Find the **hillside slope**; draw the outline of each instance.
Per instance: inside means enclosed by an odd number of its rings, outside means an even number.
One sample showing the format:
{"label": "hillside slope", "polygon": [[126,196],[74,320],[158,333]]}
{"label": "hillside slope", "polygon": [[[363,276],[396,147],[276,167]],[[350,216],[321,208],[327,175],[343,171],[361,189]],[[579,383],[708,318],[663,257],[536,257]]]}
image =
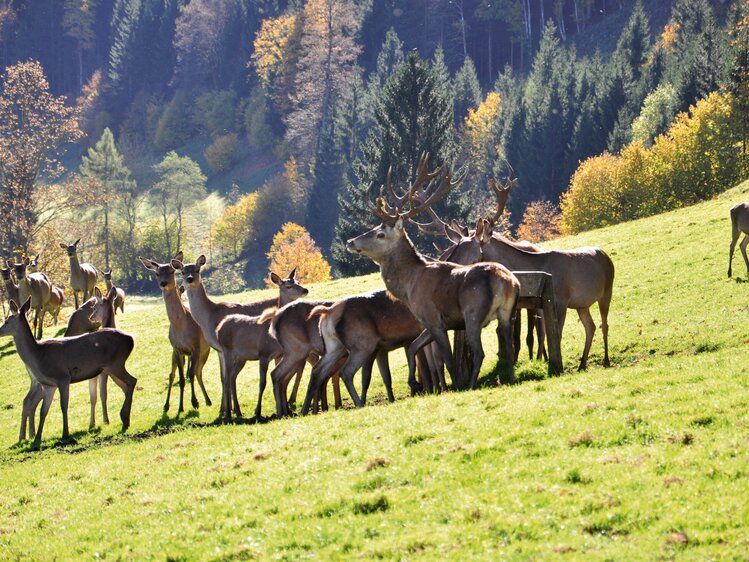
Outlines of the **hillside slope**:
{"label": "hillside slope", "polygon": [[[9,340],[0,341],[0,548],[7,559],[70,559],[93,558],[146,560],[333,559],[505,559],[552,558],[628,560],[742,558],[749,547],[749,494],[747,439],[749,396],[749,280],[738,252],[734,279],[726,278],[730,204],[749,199],[749,181],[711,201],[693,207],[556,241],[554,247],[602,246],[618,267],[609,325],[613,368],[601,369],[602,345],[595,338],[588,372],[575,372],[584,333],[574,314],[569,316],[563,340],[564,375],[545,379],[543,365],[523,360],[518,368],[522,384],[408,399],[402,354],[392,354],[397,402],[385,405],[377,378],[372,406],[254,425],[213,426],[218,405],[177,416],[175,395],[168,417],[161,414],[169,362],[164,305],[154,298],[135,301],[117,322],[137,339],[129,368],[139,379],[130,432],[119,434],[119,422],[87,433],[88,393],[80,384],[71,397],[71,426],[78,443],[56,447],[61,428],[58,404],[52,408],[41,453],[14,444],[28,378]],[[312,286],[310,296],[325,298],[380,287],[378,275]],[[257,375],[254,366],[240,376],[240,400],[248,412],[255,400]],[[212,354],[205,377],[214,403],[219,401],[217,358]],[[484,371],[490,373],[496,342],[491,328],[483,338],[488,351]],[[117,412],[123,395],[110,384],[110,412]],[[265,413],[272,411],[272,398],[266,394]],[[262,296],[257,292],[236,297],[241,300]]]}

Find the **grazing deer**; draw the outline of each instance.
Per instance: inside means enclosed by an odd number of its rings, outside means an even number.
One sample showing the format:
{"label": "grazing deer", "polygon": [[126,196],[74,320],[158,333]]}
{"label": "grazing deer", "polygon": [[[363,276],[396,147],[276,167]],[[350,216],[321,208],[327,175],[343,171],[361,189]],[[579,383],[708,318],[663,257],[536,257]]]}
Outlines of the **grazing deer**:
{"label": "grazing deer", "polygon": [[296,269],[285,279],[273,278],[280,290],[279,299],[270,299],[248,304],[243,304],[213,301],[208,297],[199,271],[206,263],[206,257],[201,254],[194,264],[183,264],[181,260],[172,260],[173,267],[182,271],[183,284],[185,287],[192,315],[200,327],[206,340],[219,354],[220,368],[222,384],[222,414],[229,420],[231,416],[232,406],[236,417],[242,417],[236,393],[235,382],[226,376],[227,371],[223,358],[222,348],[217,336],[216,329],[221,321],[231,314],[242,314],[248,316],[257,316],[267,309],[281,307],[302,296],[306,295],[308,291],[297,283],[295,277]]}
{"label": "grazing deer", "polygon": [[[187,376],[191,386],[191,403],[194,408],[198,408],[199,404],[195,391],[194,381],[197,377],[206,405],[213,405],[204,386],[202,374],[204,366],[208,358],[211,348],[190,311],[182,302],[181,293],[177,288],[175,277],[176,270],[171,263],[159,263],[139,256],[138,259],[146,269],[154,273],[162,293],[170,325],[169,330],[169,340],[172,347],[172,360],[164,412],[169,410],[171,393],[176,371],[179,372],[180,395],[178,413],[184,412],[183,400],[185,384],[185,357],[188,358]],[[183,260],[183,254],[180,250],[172,260]]]}
{"label": "grazing deer", "polygon": [[129,427],[132,398],[137,380],[126,371],[125,362],[134,348],[134,339],[129,335],[114,329],[106,329],[75,337],[38,341],[34,338],[25,315],[31,305],[29,299],[19,308],[13,300],[10,305],[11,314],[0,328],[0,336],[13,335],[17,352],[29,372],[42,389],[43,399],[38,428],[33,445],[36,449],[40,446],[44,423],[56,390],[59,390],[63,421],[63,440],[69,439],[68,416],[69,384],[97,377],[102,372],[110,373],[125,393],[125,400],[120,413],[124,431]]}
{"label": "grazing deer", "polygon": [[33,322],[35,338],[41,339],[43,332],[43,320],[50,299],[52,294],[52,284],[46,274],[38,272],[34,273],[27,273],[26,269],[30,261],[28,257],[21,262],[18,262],[13,265],[13,271],[18,283],[19,293],[19,298],[24,303],[27,299],[31,299],[31,307],[34,311],[34,318]]}
{"label": "grazing deer", "polygon": [[[418,390],[415,375],[415,356],[417,351],[430,342],[436,342],[451,378],[456,376],[447,330],[464,329],[474,360],[469,386],[475,389],[484,354],[481,339],[481,330],[493,320],[498,320],[498,332],[504,344],[504,354],[509,366],[510,380],[514,382],[514,358],[512,332],[512,321],[519,294],[519,282],[507,268],[495,263],[481,263],[465,266],[449,262],[431,261],[418,252],[405,231],[404,222],[425,211],[448,193],[463,177],[452,180],[452,171],[444,164],[431,173],[427,171],[428,154],[423,154],[419,162],[415,180],[405,195],[397,196],[392,188],[390,174],[387,179],[387,189],[395,199],[395,206],[391,207],[382,195],[375,206],[367,199],[372,211],[384,221],[379,226],[347,242],[347,249],[352,252],[365,255],[379,264],[382,277],[388,290],[408,307],[425,329],[408,348],[409,384],[413,392]],[[403,212],[406,202],[410,208]]]}
{"label": "grazing deer", "polygon": [[311,311],[320,315],[319,331],[324,343],[324,354],[312,371],[302,413],[306,415],[312,403],[316,409],[317,403],[312,401],[319,393],[327,379],[340,368],[339,375],[345,382],[350,381],[358,370],[362,368],[362,392],[359,403],[353,394],[352,399],[358,407],[364,405],[370,382],[373,362],[376,356],[389,401],[394,402],[387,352],[410,344],[424,329],[405,305],[382,289],[367,294],[350,296],[337,301],[329,307],[319,306]]}
{"label": "grazing deer", "polygon": [[82,292],[82,298],[80,302],[84,302],[90,298],[97,280],[98,273],[96,268],[91,263],[80,263],[77,254],[77,247],[81,240],[80,238],[72,244],[68,244],[60,243],[60,247],[66,250],[69,258],[71,274],[70,280],[71,288],[74,296],[75,308],[79,308],[78,292]]}
{"label": "grazing deer", "polygon": [[[125,293],[123,289],[116,287],[116,297],[114,303],[115,313],[118,308],[124,314]],[[110,268],[103,272],[107,293],[114,287],[115,287],[112,281],[112,269]]]}
{"label": "grazing deer", "polygon": [[[111,290],[105,295],[95,286],[93,296],[85,302],[71,314],[64,337],[71,337],[93,332],[101,328],[116,328],[113,304],[114,294]],[[101,399],[103,423],[109,424],[107,404],[107,374],[103,373],[98,377],[89,379],[90,413],[90,422],[89,427],[93,428],[96,424],[95,415],[97,399],[97,382]]]}
{"label": "grazing deer", "polygon": [[[564,326],[567,309],[576,309],[585,330],[586,338],[579,370],[586,370],[588,356],[596,327],[590,312],[590,307],[597,302],[599,307],[604,344],[604,367],[610,367],[608,351],[608,326],[607,319],[612,295],[615,270],[613,262],[603,250],[595,247],[583,247],[573,250],[550,250],[538,252],[529,251],[525,245],[511,241],[492,231],[492,222],[484,220],[479,223],[475,232],[454,244],[442,257],[449,260],[464,263],[483,261],[497,262],[514,271],[542,271],[552,275],[555,304],[560,336]],[[505,193],[497,215],[501,214],[506,196],[512,186],[512,182],[500,190]]]}
{"label": "grazing deer", "polygon": [[744,236],[740,244],[740,249],[747,267],[747,272],[749,276],[749,260],[747,257],[747,247],[749,244],[749,203],[738,203],[731,208],[730,212],[732,227],[732,240],[730,245],[729,260],[728,277],[732,277],[732,260],[736,243],[742,232]]}

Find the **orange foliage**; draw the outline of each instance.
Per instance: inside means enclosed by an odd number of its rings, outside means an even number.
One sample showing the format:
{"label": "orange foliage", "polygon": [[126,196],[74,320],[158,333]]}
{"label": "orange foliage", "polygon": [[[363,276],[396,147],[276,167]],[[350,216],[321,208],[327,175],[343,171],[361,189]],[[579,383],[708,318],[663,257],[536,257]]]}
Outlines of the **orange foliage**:
{"label": "orange foliage", "polygon": [[278,73],[283,66],[286,55],[286,49],[290,36],[294,30],[295,20],[295,15],[282,15],[276,18],[265,19],[255,37],[252,61],[255,66],[257,75],[266,86],[274,75]]}
{"label": "orange foliage", "polygon": [[[297,268],[296,279],[302,284],[331,280],[330,266],[323,257],[321,252],[312,239],[306,229],[294,223],[285,223],[281,231],[274,236],[273,243],[267,256],[271,261],[270,270],[286,276],[292,269]],[[270,288],[276,286],[267,278],[266,282]]]}
{"label": "orange foliage", "polygon": [[552,239],[560,236],[560,226],[561,216],[558,207],[545,200],[540,200],[532,202],[528,205],[524,213],[522,221],[518,228],[517,235],[517,239],[526,240],[534,243]]}

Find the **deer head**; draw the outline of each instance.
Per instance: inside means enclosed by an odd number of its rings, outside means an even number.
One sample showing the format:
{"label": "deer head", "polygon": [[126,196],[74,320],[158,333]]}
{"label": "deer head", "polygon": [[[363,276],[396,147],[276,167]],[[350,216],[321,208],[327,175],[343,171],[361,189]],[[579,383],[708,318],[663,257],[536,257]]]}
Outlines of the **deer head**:
{"label": "deer head", "polygon": [[[400,241],[407,238],[403,223],[408,220],[413,222],[413,217],[430,210],[432,206],[445,197],[451,189],[460,183],[465,176],[465,172],[459,172],[455,179],[451,169],[444,163],[432,172],[428,172],[428,153],[424,153],[420,158],[415,179],[405,194],[398,195],[392,185],[391,171],[388,172],[386,186],[381,188],[375,205],[367,198],[368,204],[373,213],[384,221],[379,226],[347,242],[347,249],[352,252],[366,255],[378,263],[395,248]],[[394,205],[390,205],[386,198],[385,189],[394,200]]]}
{"label": "deer head", "polygon": [[28,328],[28,322],[26,319],[26,314],[30,308],[31,300],[30,298],[19,308],[15,301],[11,300],[9,304],[11,314],[6,319],[2,326],[0,326],[0,337],[5,336],[13,335],[17,333],[22,322],[25,322]]}
{"label": "deer head", "polygon": [[283,279],[273,272],[270,273],[271,281],[278,286],[281,292],[289,302],[296,299],[307,295],[309,291],[298,283],[295,277],[296,273],[296,268],[294,268],[286,279]]}
{"label": "deer head", "polygon": [[60,243],[59,246],[67,251],[67,255],[70,257],[76,256],[77,252],[77,248],[82,238],[78,238],[74,243],[70,244]]}
{"label": "deer head", "polygon": [[161,264],[152,260],[142,257],[137,257],[145,268],[155,274],[158,284],[163,292],[172,292],[176,287],[175,273],[176,269],[173,265],[173,261],[181,262],[183,258],[183,252],[179,251],[169,262]]}
{"label": "deer head", "polygon": [[181,260],[172,259],[171,264],[174,268],[182,271],[183,284],[188,288],[196,288],[201,284],[200,269],[206,264],[207,260],[204,255],[200,255],[194,264],[183,264]]}

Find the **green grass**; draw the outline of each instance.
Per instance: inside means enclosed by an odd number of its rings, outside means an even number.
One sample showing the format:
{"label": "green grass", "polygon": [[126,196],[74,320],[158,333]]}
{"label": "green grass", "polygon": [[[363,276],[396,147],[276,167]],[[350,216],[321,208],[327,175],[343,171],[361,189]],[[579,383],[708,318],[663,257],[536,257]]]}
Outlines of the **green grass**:
{"label": "green grass", "polygon": [[[517,369],[522,382],[514,387],[488,385],[476,391],[408,398],[403,353],[391,353],[398,402],[387,405],[379,378],[373,381],[372,406],[317,415],[258,424],[215,425],[217,405],[177,416],[174,393],[170,415],[161,415],[169,362],[166,316],[160,299],[131,299],[117,323],[137,339],[128,368],[139,380],[134,400],[131,430],[121,435],[118,421],[88,433],[88,401],[86,385],[77,385],[71,398],[70,420],[77,443],[60,446],[61,421],[57,402],[51,409],[40,453],[15,444],[28,378],[8,339],[0,343],[0,559],[242,560],[247,559],[584,559],[588,560],[743,559],[749,550],[749,456],[747,449],[749,398],[749,281],[739,254],[735,279],[726,278],[730,204],[749,198],[749,182],[708,203],[554,242],[555,248],[595,244],[609,252],[617,268],[610,323],[612,369],[602,369],[602,338],[596,336],[587,373],[576,373],[584,332],[574,314],[569,315],[563,341],[564,374],[547,379],[543,364],[522,360]],[[310,297],[327,298],[380,287],[378,275],[312,286]],[[246,412],[253,412],[258,375],[254,365],[239,376],[239,398]],[[219,400],[217,359],[212,353],[205,375],[213,401]],[[487,330],[484,376],[493,370],[497,339]],[[110,385],[110,410],[115,413],[123,400],[119,389]],[[245,301],[272,293],[256,292],[235,296]],[[270,414],[274,406],[269,392],[263,412]]]}

